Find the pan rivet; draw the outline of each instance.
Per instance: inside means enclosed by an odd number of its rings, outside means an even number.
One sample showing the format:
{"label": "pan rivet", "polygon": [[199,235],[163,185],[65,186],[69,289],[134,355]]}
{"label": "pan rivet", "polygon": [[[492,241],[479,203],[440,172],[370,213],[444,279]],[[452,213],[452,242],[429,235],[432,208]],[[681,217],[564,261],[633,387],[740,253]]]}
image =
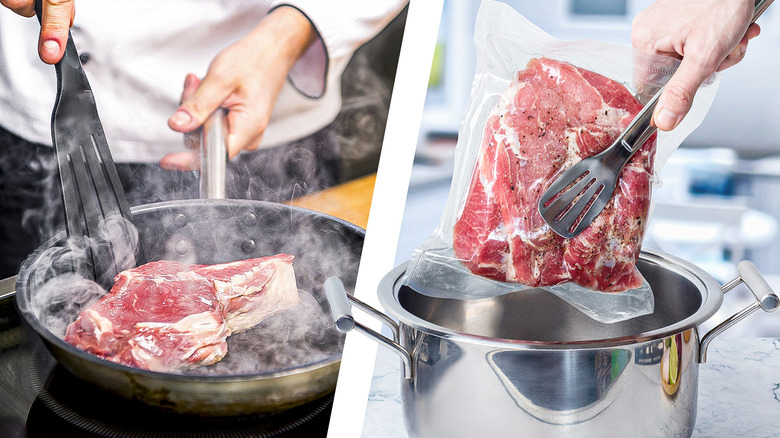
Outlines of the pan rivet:
{"label": "pan rivet", "polygon": [[183,255],[188,253],[190,249],[190,245],[187,241],[183,240],[179,240],[175,245],[174,249],[179,255]]}
{"label": "pan rivet", "polygon": [[252,227],[256,225],[258,220],[257,216],[253,213],[249,213],[245,215],[243,219],[244,225],[248,227]]}
{"label": "pan rivet", "polygon": [[256,244],[254,240],[248,239],[243,242],[241,246],[242,250],[246,253],[250,253],[254,251]]}
{"label": "pan rivet", "polygon": [[173,221],[175,226],[179,228],[180,228],[184,227],[187,223],[187,217],[183,214],[178,214],[174,219]]}

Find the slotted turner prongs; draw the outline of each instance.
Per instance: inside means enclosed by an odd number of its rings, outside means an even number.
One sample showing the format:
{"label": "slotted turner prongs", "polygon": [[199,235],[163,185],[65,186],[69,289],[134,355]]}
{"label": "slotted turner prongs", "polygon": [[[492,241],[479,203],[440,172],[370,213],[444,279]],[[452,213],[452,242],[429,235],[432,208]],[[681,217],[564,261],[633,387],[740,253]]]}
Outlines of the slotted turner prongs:
{"label": "slotted turner prongs", "polygon": [[97,237],[100,220],[112,214],[117,214],[130,218],[129,208],[99,120],[93,95],[81,66],[73,41],[69,37],[63,60],[56,64],[58,92],[52,117],[52,135],[60,173],[68,236],[80,236]]}
{"label": "slotted turner prongs", "polygon": [[[584,165],[580,162],[571,167],[572,174],[577,174],[578,182],[572,184],[567,180],[557,179],[549,190],[561,195],[547,203],[547,208],[543,212],[543,217],[547,223],[558,221],[555,229],[556,233],[568,238],[582,231],[573,227],[578,220],[580,224],[589,224],[603,207],[589,205],[589,201],[603,192],[605,184],[596,184],[599,178],[593,175],[600,174],[605,170],[600,166]],[[602,202],[599,198],[592,202]],[[567,184],[572,187],[567,190]],[[540,205],[540,210],[546,207]],[[581,212],[576,215],[572,212]],[[547,220],[548,216],[552,220]],[[585,212],[583,217],[582,212]]]}
{"label": "slotted turner prongs", "polygon": [[[132,216],[98,116],[94,98],[70,32],[62,60],[55,65],[58,89],[52,117],[52,138],[59,171],[67,232],[69,239],[77,239],[83,236],[94,245],[86,245],[86,254],[92,267],[89,274],[98,282],[105,283],[121,270],[131,267],[119,259],[127,259],[127,249],[122,249],[123,256],[117,255],[118,249],[109,244],[94,244],[96,239],[101,239],[101,229],[108,218],[123,217],[132,225]],[[137,265],[146,262],[139,244],[135,256]],[[36,0],[36,11],[40,20],[40,0]]]}
{"label": "slotted turner prongs", "polygon": [[573,238],[589,226],[605,207],[614,192],[620,172],[633,155],[650,137],[657,129],[650,125],[653,111],[663,89],[661,89],[637,115],[611,146],[599,154],[583,159],[569,168],[558,177],[543,194],[538,205],[542,218],[555,232],[565,238]]}

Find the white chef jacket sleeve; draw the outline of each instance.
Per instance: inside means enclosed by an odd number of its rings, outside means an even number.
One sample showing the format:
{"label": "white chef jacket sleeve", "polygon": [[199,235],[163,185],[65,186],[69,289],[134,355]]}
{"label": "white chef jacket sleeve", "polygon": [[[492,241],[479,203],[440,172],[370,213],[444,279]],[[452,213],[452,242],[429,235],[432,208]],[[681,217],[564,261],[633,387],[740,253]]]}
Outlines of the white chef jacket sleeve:
{"label": "white chef jacket sleeve", "polygon": [[312,0],[288,0],[275,2],[272,7],[291,6],[299,10],[310,20],[319,36],[292,68],[288,76],[293,86],[304,95],[315,98],[324,95],[328,75],[336,74],[340,75],[355,50],[382,30],[401,10],[409,0],[340,0],[334,1]]}

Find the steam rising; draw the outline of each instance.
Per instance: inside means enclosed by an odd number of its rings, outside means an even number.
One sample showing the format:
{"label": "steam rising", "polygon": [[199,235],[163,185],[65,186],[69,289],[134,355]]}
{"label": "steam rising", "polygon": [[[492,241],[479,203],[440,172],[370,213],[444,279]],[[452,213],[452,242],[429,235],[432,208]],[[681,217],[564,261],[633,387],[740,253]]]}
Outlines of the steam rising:
{"label": "steam rising", "polygon": [[[120,218],[107,220],[98,239],[63,239],[64,232],[29,258],[20,273],[19,302],[22,311],[33,316],[54,335],[62,339],[67,326],[84,310],[108,291],[88,278],[94,269],[100,278],[113,278],[112,264],[104,257],[113,253],[120,270],[134,267],[139,238],[149,260],[167,259],[188,263],[210,264],[283,253],[295,255],[294,267],[301,298],[299,306],[272,315],[254,328],[228,337],[228,354],[216,364],[182,372],[194,375],[249,375],[267,372],[277,372],[337,358],[343,347],[343,336],[336,329],[330,317],[322,286],[325,278],[335,275],[343,278],[347,284],[354,283],[363,239],[340,223],[281,205],[231,201],[226,205],[192,201],[158,205],[133,214],[141,235],[131,223]],[[89,252],[103,256],[94,267],[88,261]]]}
{"label": "steam rising", "polygon": [[386,39],[379,38],[367,44],[375,46],[368,46],[356,52],[342,76],[342,90],[343,98],[341,110],[336,120],[336,133],[340,147],[343,173],[341,178],[345,180],[374,171],[377,167],[387,119],[395,65],[388,65],[388,59],[397,59],[397,56],[387,56],[387,52],[392,52],[395,48],[376,46],[385,43]]}
{"label": "steam rising", "polygon": [[[27,277],[19,291],[29,298],[27,312],[35,317],[53,334],[62,338],[66,328],[86,308],[106,293],[116,272],[135,266],[135,254],[140,240],[148,260],[168,259],[188,263],[211,264],[283,253],[295,255],[294,267],[302,301],[296,308],[275,314],[253,329],[228,337],[228,355],[218,364],[189,371],[193,374],[249,374],[310,364],[340,354],[344,337],[337,332],[329,316],[321,285],[328,276],[340,276],[347,285],[354,284],[362,243],[351,230],[329,220],[312,220],[308,215],[280,208],[263,208],[234,204],[230,206],[175,201],[198,197],[198,183],[193,173],[164,171],[157,164],[116,164],[130,205],[148,204],[162,201],[174,201],[162,209],[136,212],[134,220],[140,231],[127,222],[106,222],[99,238],[63,240],[48,243],[56,245],[34,253],[21,270]],[[386,56],[388,46],[358,51],[343,76],[343,107],[336,122],[308,138],[294,143],[243,154],[228,163],[226,182],[230,197],[268,200],[282,202],[376,170],[389,103],[393,69],[384,64],[397,56]],[[48,236],[58,221],[61,206],[59,184],[56,178],[56,161],[52,159],[47,164],[51,171],[46,207],[30,212],[26,220],[43,229],[42,234]],[[389,78],[379,77],[377,66],[384,67]],[[96,254],[97,265],[88,262],[90,253]],[[403,26],[401,22],[396,28],[399,39]],[[98,282],[90,279],[95,272]],[[385,44],[378,39],[372,44]]]}
{"label": "steam rising", "polygon": [[242,375],[275,372],[307,365],[333,358],[341,354],[343,347],[343,336],[337,332],[331,319],[323,310],[314,297],[304,291],[300,291],[300,303],[295,307],[275,314],[251,329],[228,337],[228,353],[222,360],[210,366],[197,368],[183,373],[195,375]]}
{"label": "steam rising", "polygon": [[39,321],[50,331],[59,338],[64,338],[66,328],[77,316],[84,309],[88,307],[107,292],[95,282],[72,273],[67,273],[54,277],[43,285],[31,298],[31,305]]}
{"label": "steam rising", "polygon": [[138,232],[132,224],[121,216],[111,216],[100,222],[99,229],[99,237],[93,238],[80,236],[66,240],[63,246],[53,246],[36,252],[25,265],[34,260],[34,264],[29,267],[29,287],[36,292],[30,296],[30,308],[35,316],[47,329],[60,338],[64,336],[67,325],[74,320],[82,310],[93,303],[107,291],[99,284],[89,278],[95,277],[102,284],[111,284],[114,275],[120,271],[134,266],[136,249],[138,245]]}

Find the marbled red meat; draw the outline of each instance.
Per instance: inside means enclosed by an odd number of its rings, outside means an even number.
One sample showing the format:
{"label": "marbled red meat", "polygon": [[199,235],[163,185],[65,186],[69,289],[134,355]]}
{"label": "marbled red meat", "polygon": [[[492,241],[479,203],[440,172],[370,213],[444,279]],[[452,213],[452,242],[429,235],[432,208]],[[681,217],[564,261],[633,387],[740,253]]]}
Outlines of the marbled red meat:
{"label": "marbled red meat", "polygon": [[224,264],[205,266],[194,269],[191,273],[207,278],[213,283],[220,301],[225,307],[227,324],[232,334],[249,329],[272,314],[298,304],[299,299],[292,265],[293,255],[279,255],[262,259],[256,263],[248,263],[244,260]]}
{"label": "marbled red meat", "polygon": [[298,304],[298,291],[292,266],[293,256],[282,254],[276,256],[251,259],[216,265],[188,265],[172,261],[156,261],[119,273],[110,292],[81,313],[75,322],[68,326],[64,340],[81,349],[113,362],[159,372],[172,372],[215,363],[227,354],[227,338],[230,334],[251,328],[272,314]]}
{"label": "marbled red meat", "polygon": [[538,202],[543,193],[562,171],[584,158],[600,152],[609,146],[640,110],[642,106],[623,85],[601,75],[555,60],[542,58],[530,60],[525,70],[519,71],[486,123],[482,144],[465,202],[453,229],[453,248],[456,255],[473,273],[501,281],[520,283],[536,287],[571,281],[591,289],[613,292],[639,287],[643,281],[635,265],[641,246],[649,205],[655,136],[646,142],[632,158],[620,174],[618,187],[603,211],[589,227],[574,239],[564,239],[549,228],[538,211]]}

